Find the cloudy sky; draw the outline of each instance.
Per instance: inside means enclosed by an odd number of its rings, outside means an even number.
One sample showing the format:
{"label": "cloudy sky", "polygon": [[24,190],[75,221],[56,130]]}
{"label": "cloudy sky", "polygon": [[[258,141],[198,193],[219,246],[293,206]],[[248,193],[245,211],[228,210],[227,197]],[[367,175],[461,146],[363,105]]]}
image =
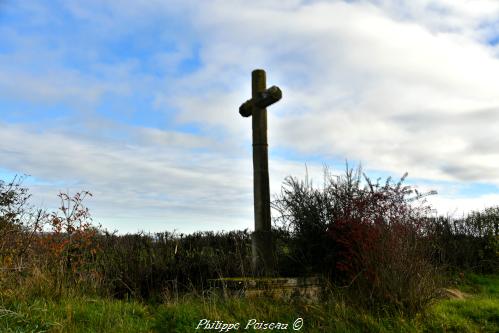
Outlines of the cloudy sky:
{"label": "cloudy sky", "polygon": [[25,1],[0,0],[0,177],[7,182],[16,174],[31,175],[24,183],[31,189],[34,204],[51,210],[58,205],[57,192],[88,190],[94,194],[87,202],[95,222],[118,232],[253,229],[251,119],[240,117],[237,107],[251,96],[251,70],[258,68],[266,69],[268,84],[281,86],[283,99],[268,109],[271,192],[277,194],[285,176],[305,177],[305,164],[315,183],[320,184],[323,163],[340,175],[347,159],[352,166],[360,164],[371,178],[392,176],[397,179],[408,171],[407,183],[440,193],[429,200],[440,214],[455,214],[499,204],[499,0],[318,1],[307,0],[147,0],[81,0]]}

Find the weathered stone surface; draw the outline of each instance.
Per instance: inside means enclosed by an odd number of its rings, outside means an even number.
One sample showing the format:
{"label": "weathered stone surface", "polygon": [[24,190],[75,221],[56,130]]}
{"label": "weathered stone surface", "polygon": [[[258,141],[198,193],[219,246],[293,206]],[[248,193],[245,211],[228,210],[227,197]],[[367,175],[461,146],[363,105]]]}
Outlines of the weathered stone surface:
{"label": "weathered stone surface", "polygon": [[278,87],[274,86],[268,89],[266,87],[266,74],[264,70],[259,69],[252,71],[252,98],[241,105],[239,109],[240,114],[245,117],[252,116],[253,171],[255,231],[252,236],[253,274],[257,276],[271,276],[275,274],[273,243],[271,231],[270,198],[268,162],[267,121],[267,112],[266,107],[276,102],[282,98],[282,92]]}
{"label": "weathered stone surface", "polygon": [[259,94],[257,100],[255,101],[252,99],[248,100],[239,107],[239,113],[244,117],[248,117],[252,115],[254,107],[265,108],[278,101],[282,98],[282,91],[276,86],[272,86]]}
{"label": "weathered stone surface", "polygon": [[296,300],[314,302],[320,301],[324,293],[323,282],[319,277],[310,277],[306,278],[225,278],[209,280],[211,290],[217,292],[226,297],[236,297],[255,298],[266,297],[283,300]]}

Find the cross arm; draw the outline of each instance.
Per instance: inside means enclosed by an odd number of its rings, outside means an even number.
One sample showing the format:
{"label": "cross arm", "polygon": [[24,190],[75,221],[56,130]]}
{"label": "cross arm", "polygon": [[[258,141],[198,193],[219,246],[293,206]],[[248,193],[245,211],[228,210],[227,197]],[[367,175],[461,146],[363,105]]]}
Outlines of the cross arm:
{"label": "cross arm", "polygon": [[278,101],[282,98],[282,92],[278,86],[273,86],[258,94],[257,98],[248,100],[241,105],[239,109],[239,113],[244,117],[248,117],[252,115],[253,107],[265,108],[270,105]]}

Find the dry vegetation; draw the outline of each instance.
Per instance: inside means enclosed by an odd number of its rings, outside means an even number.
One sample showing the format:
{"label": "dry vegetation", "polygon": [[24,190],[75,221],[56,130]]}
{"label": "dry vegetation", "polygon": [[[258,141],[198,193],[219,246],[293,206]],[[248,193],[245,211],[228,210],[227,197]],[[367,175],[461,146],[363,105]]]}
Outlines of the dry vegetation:
{"label": "dry vegetation", "polygon": [[[493,275],[488,281],[478,281],[481,274],[497,274],[499,267],[499,208],[490,208],[459,219],[430,217],[424,199],[429,193],[422,194],[403,184],[405,176],[395,184],[390,180],[373,182],[358,169],[354,171],[347,168],[344,176],[333,176],[326,169],[323,188],[314,188],[308,180],[287,179],[272,205],[279,214],[274,221],[277,269],[282,276],[320,275],[326,278],[330,286],[322,307],[293,304],[285,306],[263,300],[250,305],[244,300],[221,301],[209,296],[208,279],[251,274],[250,265],[251,241],[248,231],[221,233],[206,232],[187,235],[172,233],[118,235],[104,230],[93,222],[84,202],[91,194],[85,191],[71,196],[64,193],[59,194],[61,205],[57,212],[44,212],[29,205],[29,195],[20,178],[0,183],[0,325],[7,331],[80,331],[105,331],[112,325],[125,332],[134,327],[163,331],[191,331],[194,319],[200,316],[220,316],[232,320],[243,320],[245,316],[258,315],[271,321],[271,315],[283,318],[296,313],[306,314],[313,324],[308,327],[320,330],[325,327],[354,331],[363,327],[381,331],[394,325],[401,330],[418,331],[427,323],[453,322],[442,311],[454,311],[452,300],[447,303],[436,302],[442,294],[441,287],[451,285],[457,275],[459,286],[465,285],[464,275],[474,277],[476,285],[491,285],[488,295],[497,296],[497,278]],[[79,327],[74,321],[60,321],[58,316],[65,311],[73,315],[88,316],[87,325]],[[486,312],[497,306],[497,299],[489,302],[487,297],[474,299]],[[499,320],[492,310],[483,327],[495,329],[499,326]],[[106,313],[123,313],[123,323],[101,317]],[[39,310],[55,312],[53,317],[42,314]],[[228,302],[240,310],[229,312]],[[332,322],[332,317],[345,323]],[[448,304],[439,308],[434,304]]]}

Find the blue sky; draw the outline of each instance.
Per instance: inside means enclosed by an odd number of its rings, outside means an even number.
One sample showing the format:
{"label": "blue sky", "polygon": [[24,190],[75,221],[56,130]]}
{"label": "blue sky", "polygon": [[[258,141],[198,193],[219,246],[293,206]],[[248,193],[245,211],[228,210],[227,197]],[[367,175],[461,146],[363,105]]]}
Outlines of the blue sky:
{"label": "blue sky", "polygon": [[253,229],[252,198],[251,121],[238,115],[238,106],[250,97],[250,79],[253,68],[266,68],[268,84],[281,86],[284,99],[268,109],[271,192],[277,194],[284,178],[289,175],[303,178],[306,166],[315,183],[321,185],[323,164],[327,164],[337,175],[343,173],[345,160],[354,166],[360,163],[370,178],[409,175],[407,181],[423,191],[435,189],[439,194],[428,199],[440,214],[458,214],[499,204],[499,140],[496,133],[499,122],[499,2],[492,0],[350,1],[244,0],[56,1],[45,2],[0,0],[0,176],[7,181],[17,174],[31,174],[25,182],[33,194],[33,203],[51,210],[58,206],[57,192],[87,190],[93,193],[87,204],[95,221],[109,229],[123,232],[175,230],[179,231]]}

